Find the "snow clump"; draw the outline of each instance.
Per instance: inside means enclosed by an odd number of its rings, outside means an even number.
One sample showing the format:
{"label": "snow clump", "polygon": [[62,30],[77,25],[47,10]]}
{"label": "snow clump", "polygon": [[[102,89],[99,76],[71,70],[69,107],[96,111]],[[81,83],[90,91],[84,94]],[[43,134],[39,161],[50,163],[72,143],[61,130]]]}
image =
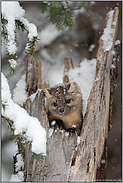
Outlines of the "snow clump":
{"label": "snow clump", "polygon": [[108,12],[109,17],[106,28],[105,27],[104,32],[102,36],[101,37],[102,41],[103,39],[103,48],[104,52],[107,51],[109,51],[112,47],[113,43],[113,39],[112,35],[113,33],[113,29],[111,27],[113,23],[112,22],[114,10],[110,10],[112,11]]}
{"label": "snow clump", "polygon": [[13,92],[14,92],[13,97],[13,101],[18,104],[21,105],[25,102],[27,98],[27,94],[25,90],[26,88],[26,84],[25,79],[26,75],[24,75],[26,74],[22,75],[21,79],[17,82],[16,86]]}
{"label": "snow clump", "polygon": [[69,80],[71,83],[75,81],[79,86],[81,90],[83,103],[82,109],[83,107],[83,115],[85,114],[87,105],[87,101],[89,97],[91,89],[95,80],[96,66],[96,59],[88,60],[87,59],[83,60],[80,64],[80,67],[76,67],[71,69],[70,70],[68,74]]}
{"label": "snow clump", "polygon": [[10,90],[9,88],[8,81],[4,75],[5,74],[1,73],[2,84],[1,88],[2,88],[1,94],[2,92],[2,106],[4,103],[5,107],[4,109],[3,106],[1,111],[2,115],[8,118],[13,121],[13,125],[14,133],[15,135],[22,134],[25,132],[25,137],[32,142],[32,152],[33,152],[37,154],[43,153],[41,154],[46,155],[46,132],[44,128],[41,125],[39,121],[36,117],[30,117],[26,110],[20,107],[20,106],[13,102],[13,101],[11,98]]}
{"label": "snow clump", "polygon": [[16,27],[15,24],[15,20],[17,20],[21,21],[29,32],[28,35],[29,41],[31,41],[33,37],[37,37],[38,33],[37,35],[37,29],[35,25],[31,23],[29,23],[29,21],[24,18],[25,12],[25,10],[21,8],[18,1],[5,1],[3,2],[2,0],[1,6],[1,10],[3,18],[7,20],[8,22],[6,26],[8,37],[8,42],[6,47],[8,52],[9,52],[10,55],[14,55],[15,54],[17,50],[15,35],[15,31]]}
{"label": "snow clump", "polygon": [[16,60],[12,59],[9,59],[8,61],[10,64],[11,68],[15,69],[17,65],[17,64]]}

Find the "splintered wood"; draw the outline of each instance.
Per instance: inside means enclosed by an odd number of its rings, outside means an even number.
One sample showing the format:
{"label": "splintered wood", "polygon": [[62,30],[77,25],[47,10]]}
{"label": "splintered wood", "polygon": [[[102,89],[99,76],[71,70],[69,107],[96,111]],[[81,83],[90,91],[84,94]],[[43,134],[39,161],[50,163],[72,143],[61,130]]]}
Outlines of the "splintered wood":
{"label": "splintered wood", "polygon": [[44,89],[49,87],[49,83],[44,82],[43,84],[42,80],[42,76],[41,67],[42,67],[41,62],[37,60],[37,59],[32,56],[29,55],[27,61],[27,65],[26,80],[26,92],[28,93],[28,97],[29,96],[34,93],[36,93],[37,89],[41,89],[44,90]]}
{"label": "splintered wood", "polygon": [[28,56],[27,63],[27,68],[26,77],[26,81],[27,87],[26,85],[26,90],[29,96],[37,91],[37,89],[41,89],[42,84],[41,69],[41,62],[36,59],[32,56]]}
{"label": "splintered wood", "polygon": [[[78,181],[82,182],[87,181],[91,182],[96,180],[105,178],[105,173],[107,162],[107,148],[108,130],[109,112],[111,117],[112,110],[113,90],[111,87],[114,87],[114,83],[109,81],[111,81],[110,70],[112,62],[112,56],[111,52],[114,47],[116,36],[118,20],[118,15],[119,11],[118,8],[115,8],[112,19],[111,35],[113,40],[111,49],[108,51],[104,51],[103,46],[103,41],[104,40],[100,39],[99,47],[97,55],[97,72],[95,82],[93,86],[89,97],[88,102],[86,113],[84,118],[83,125],[80,137],[80,142],[77,146],[77,141],[78,135],[75,133],[69,133],[62,130],[57,130],[53,128],[49,128],[49,123],[45,109],[45,102],[43,90],[39,90],[49,86],[46,84],[42,84],[41,71],[41,62],[37,61],[34,57],[28,57],[27,70],[26,80],[27,86],[26,90],[29,96],[34,93],[37,94],[32,102],[29,97],[25,103],[24,107],[30,115],[38,118],[42,125],[45,129],[47,133],[47,142],[46,147],[47,151],[47,155],[44,160],[40,161],[37,159],[31,156],[31,145],[27,142],[26,148],[26,152],[24,166],[24,181],[27,182],[38,181],[42,182],[47,181]],[[63,83],[68,83],[69,79],[67,74],[72,67],[73,69],[72,59],[69,57],[64,59],[64,70]],[[107,14],[106,23],[106,27],[109,16]],[[101,170],[102,166],[104,169],[102,176]]]}
{"label": "splintered wood", "polygon": [[112,63],[113,64],[113,68],[111,68],[110,75],[110,101],[109,116],[109,122],[108,126],[109,132],[112,128],[112,117],[113,103],[113,97],[114,91],[116,88],[117,87],[116,80],[118,76],[118,69],[119,57],[120,59],[119,55],[119,51],[120,45],[115,45],[114,49],[115,53],[115,55],[113,57],[115,58]]}
{"label": "splintered wood", "polygon": [[69,79],[67,74],[72,67],[73,69],[73,65],[72,60],[70,57],[66,57],[64,60],[64,70],[63,83],[69,83]]}
{"label": "splintered wood", "polygon": [[[80,148],[78,149],[77,156],[76,156],[78,160],[79,157],[79,162],[77,163],[77,167],[79,165],[78,171],[74,174],[72,181],[96,181],[98,179],[104,179],[105,177],[101,175],[106,173],[104,172],[99,171],[103,163],[104,168],[105,172],[106,166],[107,157],[107,147],[105,142],[107,141],[108,137],[108,123],[109,119],[110,97],[110,70],[112,62],[112,56],[111,52],[114,47],[116,36],[118,20],[118,15],[119,11],[118,8],[115,8],[112,19],[112,40],[113,40],[111,49],[108,51],[104,51],[103,48],[103,40],[100,39],[100,43],[97,55],[97,72],[96,79],[90,94],[88,102],[86,114],[84,119],[82,131],[81,135]],[[105,152],[104,156],[103,155],[104,150],[106,151]],[[109,16],[105,19],[108,20]],[[101,162],[103,156],[104,158],[105,157]],[[76,169],[76,164],[75,166],[75,171]],[[107,25],[107,21],[106,20],[106,25]]]}
{"label": "splintered wood", "polygon": [[[115,8],[114,11],[112,18],[111,27],[111,31],[110,35],[112,38],[113,39],[108,41],[112,41],[112,48],[110,49],[114,48],[115,40],[116,40],[116,36],[118,24],[118,20],[119,10],[118,8]],[[102,37],[101,35],[99,42],[99,46],[97,54],[97,62],[96,69],[97,67],[96,71],[97,69],[97,73],[100,67],[101,61],[102,63],[105,56],[105,52],[103,48],[104,44],[104,42],[101,37]],[[107,27],[109,18],[109,14],[107,14],[106,20],[105,27]],[[107,40],[109,39],[107,36]],[[103,34],[105,34],[104,32]]]}
{"label": "splintered wood", "polygon": [[[25,182],[30,181],[56,181],[60,180],[61,181],[65,181],[69,179],[69,174],[71,166],[74,156],[75,149],[76,147],[78,134],[69,133],[64,131],[53,129],[49,129],[49,123],[45,109],[45,104],[43,89],[48,86],[50,86],[46,83],[42,84],[41,73],[41,65],[40,61],[38,61],[32,56],[28,58],[27,71],[27,75],[26,79],[28,96],[32,95],[34,93],[36,94],[34,99],[32,102],[30,97],[27,99],[23,107],[24,107],[31,116],[36,117],[38,118],[41,123],[42,127],[44,127],[47,133],[47,155],[45,159],[41,161],[39,161],[35,158],[31,156],[32,152],[31,151],[31,144],[27,143],[25,150],[26,150],[25,154],[24,171],[24,180]],[[72,65],[72,62],[70,58],[66,58],[66,62],[65,60],[67,71],[69,71],[68,67],[69,67],[70,62]]]}

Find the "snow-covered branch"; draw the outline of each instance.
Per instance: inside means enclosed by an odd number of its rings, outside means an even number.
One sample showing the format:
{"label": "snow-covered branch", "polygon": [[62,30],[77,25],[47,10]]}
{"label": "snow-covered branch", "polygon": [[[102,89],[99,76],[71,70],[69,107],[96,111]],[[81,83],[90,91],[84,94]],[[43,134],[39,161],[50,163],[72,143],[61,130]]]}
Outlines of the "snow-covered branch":
{"label": "snow-covered branch", "polygon": [[[1,10],[2,14],[2,22],[1,20],[2,26],[2,36],[6,41],[7,39],[6,49],[9,56],[11,56],[11,59],[7,59],[10,64],[10,72],[12,72],[14,73],[17,66],[17,54],[16,56],[17,48],[17,29],[21,27],[21,28],[24,32],[25,29],[28,33],[28,37],[29,41],[26,46],[26,53],[29,54],[33,54],[34,49],[35,47],[35,43],[38,39],[38,35],[36,26],[32,23],[30,23],[25,17],[24,19],[25,14],[25,10],[21,8],[18,1],[14,2],[15,1],[8,2],[10,1],[4,1],[6,2],[2,2],[2,6]],[[4,43],[4,40],[3,41]]]}
{"label": "snow-covered branch", "polygon": [[2,81],[2,101],[2,105],[5,105],[5,108],[2,107],[2,114],[3,116],[8,118],[13,121],[13,123],[12,127],[14,130],[14,135],[21,135],[23,134],[26,140],[32,142],[32,152],[33,152],[37,154],[43,153],[41,154],[46,155],[46,132],[44,128],[41,125],[38,119],[34,117],[29,116],[29,115],[26,110],[25,110],[15,103],[13,101],[11,98],[11,95],[9,87],[8,82],[4,75],[3,74],[1,75]]}

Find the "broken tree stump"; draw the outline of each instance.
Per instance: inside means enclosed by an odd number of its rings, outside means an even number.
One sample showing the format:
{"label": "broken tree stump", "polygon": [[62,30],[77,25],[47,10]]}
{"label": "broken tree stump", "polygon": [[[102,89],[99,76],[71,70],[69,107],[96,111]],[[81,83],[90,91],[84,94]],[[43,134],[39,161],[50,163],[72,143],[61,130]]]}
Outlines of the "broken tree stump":
{"label": "broken tree stump", "polygon": [[[99,50],[98,48],[97,59],[97,72],[95,82],[93,86],[89,97],[88,102],[86,113],[84,119],[81,136],[80,139],[80,147],[78,150],[76,157],[74,172],[73,174],[72,181],[96,181],[97,179],[101,179],[101,176],[98,176],[97,171],[101,165],[102,164],[106,165],[107,157],[103,160],[101,159],[104,151],[104,149],[106,153],[105,156],[107,156],[107,146],[106,146],[108,138],[108,125],[109,119],[110,97],[110,92],[111,88],[110,83],[110,70],[112,63],[112,59],[113,57],[111,53],[115,43],[117,30],[118,20],[118,15],[119,11],[118,8],[115,8],[112,19],[111,25],[112,33],[111,31],[112,42],[112,46],[110,50],[105,52],[103,48],[104,42],[100,37]],[[107,15],[106,22],[106,26],[107,26],[109,15]]]}
{"label": "broken tree stump", "polygon": [[[28,58],[26,84],[27,82],[27,91],[29,96],[27,100],[24,105],[24,107],[31,116],[38,118],[41,124],[45,129],[47,133],[47,142],[46,146],[47,152],[47,156],[43,159],[39,159],[35,156],[31,157],[31,144],[27,143],[25,150],[24,175],[24,181],[27,182],[38,181],[42,182],[47,181],[93,181],[105,179],[105,175],[107,160],[107,146],[109,123],[109,117],[112,111],[111,109],[112,105],[111,99],[111,95],[113,95],[113,91],[112,87],[114,86],[111,82],[112,78],[110,74],[110,70],[112,62],[112,56],[111,52],[114,47],[116,36],[118,20],[118,8],[115,8],[112,17],[111,30],[112,42],[112,46],[110,50],[104,51],[103,47],[104,41],[100,39],[99,47],[97,55],[97,70],[96,75],[95,82],[91,90],[90,96],[89,96],[87,108],[80,137],[75,133],[69,133],[63,130],[55,129],[49,127],[49,123],[45,109],[45,100],[43,90],[46,87],[48,87],[47,84],[42,84],[41,71],[41,63],[33,57]],[[69,82],[69,77],[68,79],[67,73],[73,66],[71,58],[65,58],[65,67],[64,72],[63,83]],[[106,23],[106,27],[109,19],[107,14]],[[31,98],[32,94],[36,96],[33,99]],[[103,170],[103,176],[101,172],[101,168],[105,169]]]}
{"label": "broken tree stump", "polygon": [[[41,161],[38,161],[35,157],[31,157],[31,144],[27,143],[25,155],[24,182],[31,181],[55,181],[59,180],[64,181],[69,180],[70,174],[70,168],[72,164],[72,162],[74,158],[75,148],[76,148],[78,135],[75,133],[76,134],[66,132],[63,130],[59,130],[51,128],[49,128],[49,123],[47,117],[47,115],[45,111],[44,96],[42,88],[42,86],[44,90],[44,85],[42,84],[40,88],[42,89],[38,89],[36,93],[32,93],[37,85],[37,80],[42,81],[40,71],[41,73],[41,69],[40,68],[38,75],[37,73],[38,78],[37,79],[32,79],[33,84],[32,85],[30,81],[27,76],[26,83],[27,81],[27,86],[31,86],[33,87],[29,90],[28,88],[28,92],[29,96],[31,94],[35,95],[33,102],[31,98],[31,97],[28,98],[24,105],[24,107],[31,116],[36,117],[38,118],[41,123],[41,124],[45,129],[47,133],[47,155],[45,159]],[[35,67],[34,68],[35,62],[40,66],[40,62],[35,59],[35,58],[31,56],[31,58],[29,57],[28,63],[31,59],[31,65],[33,69],[32,76],[31,78],[33,78],[33,74],[36,72]],[[30,73],[30,69],[27,68],[27,75],[29,77],[28,70]]]}

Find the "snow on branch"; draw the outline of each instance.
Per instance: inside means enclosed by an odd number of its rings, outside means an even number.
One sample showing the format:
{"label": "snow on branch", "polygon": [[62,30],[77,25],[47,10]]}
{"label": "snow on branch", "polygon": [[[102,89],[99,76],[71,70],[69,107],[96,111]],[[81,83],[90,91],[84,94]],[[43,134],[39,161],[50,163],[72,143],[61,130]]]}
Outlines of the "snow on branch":
{"label": "snow on branch", "polygon": [[16,84],[16,86],[13,92],[13,101],[18,104],[22,106],[24,102],[25,102],[27,98],[26,86],[25,77],[26,79],[26,74],[24,74]]}
{"label": "snow on branch", "polygon": [[3,107],[2,108],[2,115],[5,117],[10,119],[13,123],[12,127],[14,131],[14,135],[23,135],[28,141],[32,142],[32,152],[36,153],[34,154],[38,154],[42,153],[44,155],[46,155],[46,132],[44,128],[41,125],[39,121],[36,117],[32,117],[27,113],[28,112],[19,106],[20,105],[15,104],[11,98],[11,95],[8,83],[8,81],[5,77],[4,74],[1,74],[2,82],[2,92],[1,90],[2,96],[2,106],[5,106]]}
{"label": "snow on branch", "polygon": [[26,46],[26,53],[29,54],[33,54],[33,51],[35,47],[35,43],[38,39],[37,38],[38,35],[36,26],[32,23],[31,23],[26,19],[24,18],[25,12],[25,10],[21,8],[18,1],[13,2],[15,1],[8,2],[10,1],[6,1],[1,3],[2,7],[1,9],[2,15],[1,24],[2,22],[2,38],[4,38],[4,39],[3,43],[6,39],[7,41],[6,47],[8,55],[11,56],[11,59],[7,59],[10,64],[10,72],[15,71],[15,68],[17,64],[16,62],[17,58],[16,51],[17,53],[17,48],[16,29],[17,29],[21,28],[23,32],[25,29],[28,33],[28,37],[29,41]]}

